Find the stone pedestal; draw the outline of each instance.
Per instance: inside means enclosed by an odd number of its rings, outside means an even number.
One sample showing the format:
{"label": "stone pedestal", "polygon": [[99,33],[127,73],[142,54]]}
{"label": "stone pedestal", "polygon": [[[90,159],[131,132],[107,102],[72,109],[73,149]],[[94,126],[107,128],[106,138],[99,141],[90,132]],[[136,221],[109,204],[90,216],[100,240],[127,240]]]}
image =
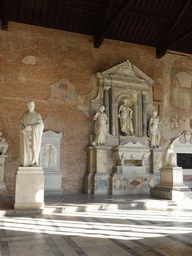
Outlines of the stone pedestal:
{"label": "stone pedestal", "polygon": [[156,186],[150,190],[150,195],[156,197],[160,198],[169,199],[176,201],[178,200],[182,200],[186,197],[185,194],[191,191],[189,189],[188,187],[184,185],[183,180],[183,169],[180,167],[164,167],[160,169],[160,183]]}
{"label": "stone pedestal", "polygon": [[15,197],[14,208],[17,209],[42,209],[44,206],[44,173],[42,167],[19,167],[17,171],[16,178]]}
{"label": "stone pedestal", "polygon": [[108,194],[109,192],[109,178],[110,176],[108,172],[108,163],[107,159],[108,151],[109,147],[105,146],[97,146],[95,147],[92,146],[88,147],[88,160],[89,158],[88,167],[88,172],[85,177],[85,192],[89,194],[101,195]]}
{"label": "stone pedestal", "polygon": [[151,158],[150,164],[151,162],[150,168],[150,172],[153,174],[158,174],[161,172],[159,171],[162,167],[163,157],[163,150],[160,146],[159,148],[151,149],[151,154],[150,158]]}

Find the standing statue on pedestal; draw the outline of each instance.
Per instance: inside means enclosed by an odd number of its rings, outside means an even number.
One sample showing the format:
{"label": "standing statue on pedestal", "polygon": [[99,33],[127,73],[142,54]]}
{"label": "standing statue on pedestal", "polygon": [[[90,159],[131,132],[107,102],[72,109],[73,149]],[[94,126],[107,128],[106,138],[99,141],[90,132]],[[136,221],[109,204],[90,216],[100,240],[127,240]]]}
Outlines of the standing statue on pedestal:
{"label": "standing statue on pedestal", "polygon": [[132,135],[130,136],[134,135],[133,130],[132,120],[133,112],[131,108],[129,108],[128,104],[128,100],[126,99],[124,100],[122,106],[121,104],[119,108],[119,112],[118,116],[120,119],[120,126],[121,132],[125,135]]}
{"label": "standing statue on pedestal", "polygon": [[104,106],[101,106],[98,112],[94,115],[93,120],[95,120],[95,139],[92,143],[92,145],[104,145],[105,143],[105,137],[108,132],[109,123],[108,120],[107,116],[104,112],[105,108]]}
{"label": "standing statue on pedestal", "polygon": [[38,166],[38,162],[40,150],[41,142],[44,126],[42,119],[40,114],[35,111],[34,110],[35,106],[35,102],[31,100],[31,101],[28,102],[28,108],[29,110],[23,114],[20,123],[20,162],[21,166]]}
{"label": "standing statue on pedestal", "polygon": [[153,111],[153,116],[150,118],[149,129],[148,133],[149,137],[150,146],[151,148],[155,148],[159,147],[160,141],[160,132],[158,127],[159,123],[159,117],[157,115],[157,111]]}

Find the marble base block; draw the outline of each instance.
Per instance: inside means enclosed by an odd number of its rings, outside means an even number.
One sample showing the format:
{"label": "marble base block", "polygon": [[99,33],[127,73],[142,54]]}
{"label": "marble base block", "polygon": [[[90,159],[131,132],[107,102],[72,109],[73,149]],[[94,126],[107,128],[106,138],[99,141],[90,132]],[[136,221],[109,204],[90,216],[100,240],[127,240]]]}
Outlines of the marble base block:
{"label": "marble base block", "polygon": [[94,173],[92,177],[92,185],[93,183],[92,190],[92,194],[97,195],[104,195],[109,194],[109,183],[110,175],[107,173],[96,173],[96,174]]}
{"label": "marble base block", "polygon": [[190,189],[186,186],[184,185],[183,180],[183,169],[180,167],[164,167],[160,169],[160,183],[156,186],[155,187],[150,189],[150,195],[156,197],[160,198],[169,199],[176,201],[185,199],[186,198],[186,194],[190,192]]}
{"label": "marble base block", "polygon": [[17,171],[16,178],[15,197],[14,208],[17,209],[42,209],[44,206],[44,173],[42,167],[19,167]]}
{"label": "marble base block", "polygon": [[88,149],[88,160],[89,158],[88,165],[88,171],[85,176],[85,182],[84,189],[85,193],[89,194],[102,195],[109,194],[109,182],[110,176],[108,172],[108,151],[110,147],[104,145],[102,146],[95,146],[97,147],[89,146]]}
{"label": "marble base block", "polygon": [[151,149],[150,162],[150,167],[151,171],[150,172],[154,174],[155,174],[159,173],[159,169],[162,168],[163,156],[163,150],[160,146],[159,148]]}
{"label": "marble base block", "polygon": [[44,179],[45,185],[44,183],[45,189],[44,191],[45,195],[63,195],[63,189],[61,188],[62,180],[62,173],[60,172],[44,172],[45,180]]}
{"label": "marble base block", "polygon": [[118,167],[114,167],[114,172],[111,176],[110,185],[111,183],[110,190],[110,194],[115,195],[121,195],[140,194],[149,194],[150,190],[149,184],[151,177],[143,173],[142,174],[138,172],[138,176],[135,172],[135,168],[132,173],[131,168],[130,171],[130,175],[126,172],[126,168],[124,171],[124,167],[120,166],[116,166]]}

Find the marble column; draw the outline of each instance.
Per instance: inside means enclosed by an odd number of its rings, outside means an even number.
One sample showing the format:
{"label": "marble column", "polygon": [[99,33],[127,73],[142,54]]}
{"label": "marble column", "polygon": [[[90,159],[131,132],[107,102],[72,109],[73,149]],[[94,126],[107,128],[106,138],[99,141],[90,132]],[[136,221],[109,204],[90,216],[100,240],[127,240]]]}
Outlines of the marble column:
{"label": "marble column", "polygon": [[108,155],[109,147],[105,146],[98,146],[94,147],[90,146],[88,148],[88,155],[90,159],[88,163],[88,171],[85,177],[85,191],[87,194],[104,195],[109,194],[109,183],[110,175],[108,172]]}
{"label": "marble column", "polygon": [[117,114],[117,108],[116,110],[117,106],[115,100],[113,88],[111,88],[109,92],[110,101],[109,106],[110,104],[110,121],[109,119],[110,127],[110,132],[112,136],[117,136],[118,134],[118,128],[117,117],[118,119]]}
{"label": "marble column", "polygon": [[108,89],[104,89],[104,100],[105,112],[108,118],[109,121],[109,93]]}
{"label": "marble column", "polygon": [[134,127],[134,132],[135,136],[138,136],[138,107],[136,102],[134,102],[133,111],[134,109],[134,117],[133,121]]}
{"label": "marble column", "polygon": [[144,94],[142,94],[142,130],[143,136],[147,136],[147,123],[146,108],[146,95]]}
{"label": "marble column", "polygon": [[138,136],[141,137],[142,137],[143,133],[142,135],[142,95],[140,94],[138,94]]}

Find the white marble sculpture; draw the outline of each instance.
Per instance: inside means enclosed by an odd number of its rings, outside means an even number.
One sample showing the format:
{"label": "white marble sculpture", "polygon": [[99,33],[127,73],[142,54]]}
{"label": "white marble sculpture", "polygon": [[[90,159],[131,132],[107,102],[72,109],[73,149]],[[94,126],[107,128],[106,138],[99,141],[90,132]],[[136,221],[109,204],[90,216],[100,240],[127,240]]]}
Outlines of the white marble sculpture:
{"label": "white marble sculpture", "polygon": [[0,132],[0,155],[5,155],[5,154],[7,150],[9,145],[3,137],[2,139],[2,132]]}
{"label": "white marble sculpture", "polygon": [[38,166],[38,162],[40,150],[42,135],[44,127],[44,125],[40,114],[35,111],[34,110],[35,106],[35,102],[31,100],[31,101],[28,102],[28,111],[23,114],[20,123],[20,162],[21,166]]}
{"label": "white marble sculpture", "polygon": [[150,146],[151,148],[155,148],[159,147],[160,141],[160,133],[158,125],[159,127],[159,117],[157,115],[157,111],[153,111],[153,116],[150,118],[149,129],[148,133],[149,137]]}
{"label": "white marble sculpture", "polygon": [[163,158],[163,167],[176,167],[177,165],[177,157],[175,152],[173,148],[174,147],[173,142],[173,140],[165,150]]}
{"label": "white marble sculpture", "polygon": [[95,120],[95,139],[92,143],[92,145],[104,145],[105,143],[105,137],[108,132],[109,123],[108,120],[107,116],[104,112],[105,108],[104,106],[101,106],[98,112],[94,115],[93,120]]}
{"label": "white marble sculpture", "polygon": [[57,166],[57,151],[55,147],[53,145],[49,144],[45,144],[42,148],[41,158],[40,165],[41,166],[45,168],[52,168]]}
{"label": "white marble sculpture", "polygon": [[133,130],[132,119],[133,113],[132,109],[128,106],[128,99],[126,99],[124,100],[122,106],[121,104],[119,108],[119,112],[118,116],[120,119],[120,126],[121,132],[125,135],[132,135],[130,136],[134,135]]}

